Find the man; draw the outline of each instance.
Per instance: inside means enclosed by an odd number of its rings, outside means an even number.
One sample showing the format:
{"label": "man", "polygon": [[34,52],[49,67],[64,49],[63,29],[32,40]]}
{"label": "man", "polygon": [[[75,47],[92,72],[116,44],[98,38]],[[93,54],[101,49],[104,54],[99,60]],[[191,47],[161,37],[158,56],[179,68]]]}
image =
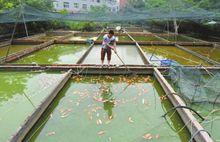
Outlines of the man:
{"label": "man", "polygon": [[102,45],[101,53],[101,57],[102,67],[104,63],[104,59],[107,53],[108,66],[110,66],[110,64],[112,52],[111,50],[115,50],[113,51],[116,52],[116,39],[114,35],[114,31],[112,30],[110,30],[108,34],[104,35]]}

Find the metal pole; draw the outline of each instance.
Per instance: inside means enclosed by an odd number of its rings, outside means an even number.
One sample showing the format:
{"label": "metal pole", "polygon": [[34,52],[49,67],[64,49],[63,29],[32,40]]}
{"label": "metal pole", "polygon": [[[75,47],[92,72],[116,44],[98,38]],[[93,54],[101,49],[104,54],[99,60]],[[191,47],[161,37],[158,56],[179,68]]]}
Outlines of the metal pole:
{"label": "metal pole", "polygon": [[26,35],[28,37],[29,37],[28,32],[27,26],[25,21],[24,14],[22,11],[22,16],[25,29]]}
{"label": "metal pole", "polygon": [[[16,22],[14,26],[13,32],[10,40],[10,44],[11,45],[13,40],[16,29],[18,23],[18,19],[17,17]],[[7,59],[10,49],[11,46],[10,46],[7,48],[7,50],[5,58],[5,63],[7,60]],[[18,17],[20,17],[19,15]]]}

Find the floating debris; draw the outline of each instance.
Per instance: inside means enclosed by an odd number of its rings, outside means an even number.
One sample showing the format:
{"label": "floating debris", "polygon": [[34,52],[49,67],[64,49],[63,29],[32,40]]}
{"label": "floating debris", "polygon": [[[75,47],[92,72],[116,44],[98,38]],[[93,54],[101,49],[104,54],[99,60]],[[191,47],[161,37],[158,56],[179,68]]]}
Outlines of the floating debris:
{"label": "floating debris", "polygon": [[128,119],[128,120],[131,124],[132,123],[134,122],[130,116]]}
{"label": "floating debris", "polygon": [[148,134],[146,134],[142,137],[147,140],[151,140],[153,137],[149,132]]}
{"label": "floating debris", "polygon": [[51,136],[57,134],[53,131],[51,132],[49,132],[45,135],[47,136]]}
{"label": "floating debris", "polygon": [[68,108],[70,109],[60,109],[61,117],[61,118],[65,118],[69,116],[69,115],[72,110],[73,109]]}
{"label": "floating debris", "polygon": [[105,131],[100,131],[96,134],[101,135],[102,135],[106,133]]}

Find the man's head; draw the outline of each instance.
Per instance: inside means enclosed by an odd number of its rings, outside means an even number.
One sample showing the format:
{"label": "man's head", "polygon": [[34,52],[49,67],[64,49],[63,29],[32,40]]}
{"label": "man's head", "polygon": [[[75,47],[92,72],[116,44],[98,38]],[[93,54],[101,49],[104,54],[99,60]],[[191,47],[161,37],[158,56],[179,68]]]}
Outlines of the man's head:
{"label": "man's head", "polygon": [[114,32],[115,31],[111,30],[109,32],[109,38],[112,38],[114,36]]}

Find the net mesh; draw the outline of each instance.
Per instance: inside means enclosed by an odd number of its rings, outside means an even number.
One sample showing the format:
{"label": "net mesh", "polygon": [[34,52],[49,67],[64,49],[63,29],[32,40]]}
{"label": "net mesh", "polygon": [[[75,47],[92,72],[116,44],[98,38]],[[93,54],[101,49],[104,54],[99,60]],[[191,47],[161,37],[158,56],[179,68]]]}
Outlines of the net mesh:
{"label": "net mesh", "polygon": [[220,74],[218,73],[207,75],[202,74],[201,70],[197,69],[191,69],[186,67],[178,66],[173,66],[169,71],[169,76],[172,83],[178,92],[180,94],[190,102],[193,103],[201,103],[205,102],[210,103],[220,103],[220,97],[219,99],[220,91],[220,85],[219,87],[220,81]]}
{"label": "net mesh", "polygon": [[121,9],[117,12],[104,11],[103,9],[97,10],[91,10],[87,12],[81,13],[65,13],[61,14],[61,12],[47,11],[40,10],[36,8],[30,6],[26,4],[20,4],[15,8],[10,10],[4,11],[0,14],[0,23],[25,22],[24,19],[26,22],[33,21],[46,21],[55,20],[86,21],[96,21],[105,22],[112,21],[110,22],[125,21],[150,20],[174,20],[172,19],[181,20],[194,20],[215,19],[219,19],[220,15],[218,10],[209,11],[201,8],[190,5],[182,4],[178,4],[175,1],[174,4],[170,3],[169,5],[165,5],[153,7],[148,6],[142,7],[144,6],[137,6],[129,5],[125,8]]}

